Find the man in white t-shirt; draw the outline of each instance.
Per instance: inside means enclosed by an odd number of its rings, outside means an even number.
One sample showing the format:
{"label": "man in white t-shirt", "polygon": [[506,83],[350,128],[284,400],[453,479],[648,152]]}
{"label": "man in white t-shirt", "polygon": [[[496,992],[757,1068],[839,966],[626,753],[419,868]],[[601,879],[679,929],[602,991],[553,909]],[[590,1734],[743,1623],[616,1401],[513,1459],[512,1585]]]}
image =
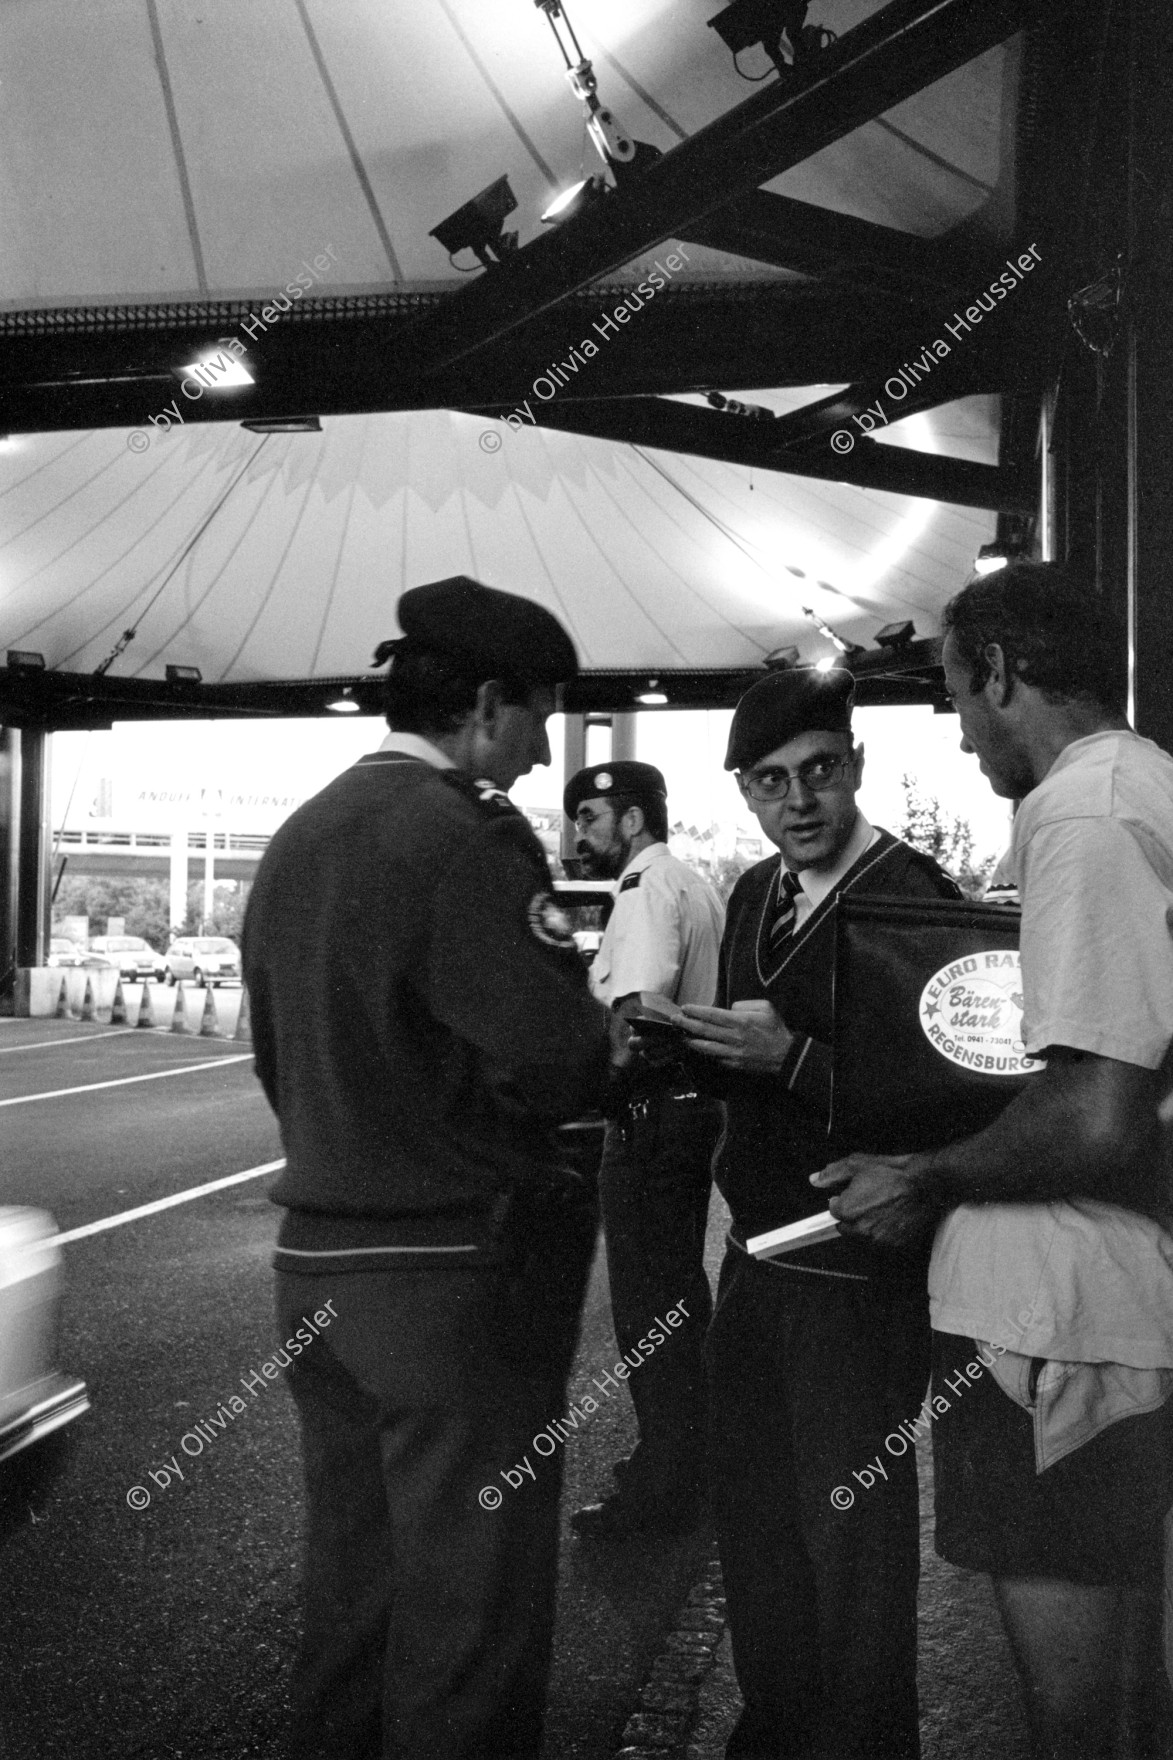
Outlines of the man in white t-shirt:
{"label": "man in white t-shirt", "polygon": [[975,753],[995,793],[1020,801],[1011,848],[1022,905],[1023,1042],[1047,1063],[988,1129],[936,1151],[904,1157],[851,1156],[816,1175],[845,1234],[896,1245],[938,1224],[929,1280],[934,1343],[933,1419],[938,1551],[956,1565],[989,1571],[1023,1685],[1036,1760],[1103,1760],[1111,1751],[1129,1674],[1142,1681],[1131,1710],[1153,1753],[1173,1722],[1159,1651],[1162,1523],[1173,1496],[1173,1247],[1158,1151],[1159,1072],[1173,1033],[1173,758],[1128,728],[1112,656],[1120,651],[1098,600],[1055,564],[1018,563],[968,586],[945,608],[943,661],[947,688],[961,719],[963,751]]}

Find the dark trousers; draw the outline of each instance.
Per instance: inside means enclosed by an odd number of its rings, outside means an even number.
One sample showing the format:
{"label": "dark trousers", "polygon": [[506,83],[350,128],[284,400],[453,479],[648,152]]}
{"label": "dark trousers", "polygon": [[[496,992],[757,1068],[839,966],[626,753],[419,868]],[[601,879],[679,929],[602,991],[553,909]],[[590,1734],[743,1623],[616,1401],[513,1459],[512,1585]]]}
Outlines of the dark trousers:
{"label": "dark trousers", "polygon": [[535,1760],[540,1750],[554,1613],[561,1450],[538,1454],[532,1438],[565,1409],[565,1388],[595,1233],[593,1209],[563,1216],[555,1240],[534,1229],[530,1257],[506,1270],[441,1267],[328,1276],[278,1273],[278,1313],[283,1339],[329,1297],[338,1316],[287,1372],[301,1421],[306,1473],[308,1538],[304,1635],[291,1680],[294,1717],[291,1756],[308,1760]]}
{"label": "dark trousers", "polygon": [[[636,1365],[627,1383],[638,1420],[639,1441],[623,1476],[623,1494],[637,1503],[652,1504],[696,1494],[704,1488],[707,1403],[703,1344],[713,1305],[703,1261],[711,1181],[710,1165],[721,1120],[719,1104],[705,1099],[656,1096],[635,1105],[607,1125],[600,1174],[600,1191],[614,1327],[619,1350]],[[682,1303],[688,1319],[649,1355],[635,1349],[656,1319]]]}
{"label": "dark trousers", "polygon": [[917,1278],[888,1286],[761,1265],[731,1244],[722,1270],[716,1314],[709,1334],[712,1487],[735,1665],[746,1707],[725,1752],[735,1760],[914,1760],[919,1753],[916,1681],[916,1600],[919,1566],[917,1482],[914,1449],[887,1451],[885,1441],[901,1421],[917,1417],[927,1390],[930,1340],[924,1284]]}

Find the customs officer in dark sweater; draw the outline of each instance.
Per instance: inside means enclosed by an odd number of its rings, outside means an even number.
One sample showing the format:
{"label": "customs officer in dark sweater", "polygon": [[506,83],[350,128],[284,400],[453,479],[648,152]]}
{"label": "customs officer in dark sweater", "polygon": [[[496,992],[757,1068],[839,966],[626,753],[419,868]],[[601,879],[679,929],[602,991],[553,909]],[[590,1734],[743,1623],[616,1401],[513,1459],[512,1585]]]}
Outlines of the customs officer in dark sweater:
{"label": "customs officer in dark sweater", "polygon": [[403,635],[375,656],[394,654],[385,687],[389,737],[286,821],[259,865],[243,940],[258,1073],[279,1120],[287,1161],[273,1195],[286,1210],[275,1259],[281,1336],[329,1299],[335,1319],[288,1369],[304,1440],[308,1511],[305,1633],[292,1680],[297,1760],[484,1760],[538,1755],[553,1623],[560,1454],[542,1460],[531,1478],[517,1471],[534,1434],[560,1413],[597,1226],[593,1201],[561,1163],[552,1129],[599,1100],[609,1064],[609,1012],[592,997],[535,834],[501,791],[550,756],[544,722],[578,663],[569,637],[546,610],[459,576],[405,593],[397,608]]}
{"label": "customs officer in dark sweater", "polygon": [[832,1023],[833,903],[843,893],[932,898],[959,896],[937,864],[867,822],[854,804],[864,760],[851,735],[852,677],[803,668],[772,673],[743,696],[735,712],[726,759],[751,810],[780,852],[743,874],[728,902],[717,1008],[687,1007],[693,1047],[719,1069],[728,1120],[713,1172],[734,1217],[709,1340],[712,1497],[725,1576],[735,1667],[746,1706],[725,1752],[735,1760],[912,1760],[917,1754],[916,1597],[919,1563],[916,1471],[911,1451],[845,1511],[830,1499],[898,1423],[920,1409],[929,1371],[925,1261],[841,1239],[762,1262],[745,1253],[746,1239],[824,1208],[808,1177],[827,1162]]}

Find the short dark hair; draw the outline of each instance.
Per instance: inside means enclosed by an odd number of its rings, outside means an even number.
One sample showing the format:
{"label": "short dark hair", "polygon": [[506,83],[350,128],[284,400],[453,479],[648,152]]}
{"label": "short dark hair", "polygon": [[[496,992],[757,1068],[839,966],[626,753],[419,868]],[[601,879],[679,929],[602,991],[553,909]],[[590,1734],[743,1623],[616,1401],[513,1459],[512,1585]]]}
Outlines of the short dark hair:
{"label": "short dark hair", "polygon": [[640,795],[628,794],[610,794],[606,797],[613,810],[616,823],[631,807],[638,807],[644,814],[646,828],[655,841],[668,841],[668,818],[666,798],[658,793]]}
{"label": "short dark hair", "polygon": [[[446,734],[457,730],[475,708],[479,689],[487,680],[448,655],[400,643],[383,684],[382,709],[390,729],[426,734]],[[515,677],[502,676],[498,680],[506,703],[525,705],[534,687]]]}
{"label": "short dark hair", "polygon": [[1002,648],[1008,674],[1039,690],[1051,702],[1087,697],[1115,713],[1122,710],[1126,697],[1126,648],[1121,629],[1100,598],[1069,568],[1054,562],[1018,561],[968,584],[946,604],[942,617],[942,637],[951,635],[959,658],[971,668],[970,690],[980,691],[992,671],[984,650],[993,643]]}

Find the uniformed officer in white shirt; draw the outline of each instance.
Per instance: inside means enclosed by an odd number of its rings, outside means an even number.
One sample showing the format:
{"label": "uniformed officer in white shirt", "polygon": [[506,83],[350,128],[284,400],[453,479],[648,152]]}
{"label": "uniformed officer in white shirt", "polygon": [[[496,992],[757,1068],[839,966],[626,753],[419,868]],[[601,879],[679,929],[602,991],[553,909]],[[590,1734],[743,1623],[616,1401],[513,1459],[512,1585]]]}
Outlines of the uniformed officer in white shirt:
{"label": "uniformed officer in white shirt", "polygon": [[[704,1514],[705,1386],[702,1347],[711,1312],[711,1294],[703,1262],[713,1151],[721,1120],[719,1103],[685,1090],[685,1080],[656,1089],[653,1077],[608,1123],[599,1179],[616,1341],[629,1367],[628,1380],[640,1436],[631,1458],[616,1465],[617,1490],[575,1513],[570,1523],[579,1534],[615,1539],[637,1532],[682,1532],[694,1527]],[[715,996],[724,910],[714,889],[668,850],[667,786],[659,769],[645,763],[618,760],[579,771],[567,784],[563,805],[577,832],[577,850],[587,876],[619,879],[615,904],[591,971],[592,989],[612,1009],[637,1009],[640,992],[708,1006]],[[685,1321],[661,1324],[668,1309],[682,1310]]]}

